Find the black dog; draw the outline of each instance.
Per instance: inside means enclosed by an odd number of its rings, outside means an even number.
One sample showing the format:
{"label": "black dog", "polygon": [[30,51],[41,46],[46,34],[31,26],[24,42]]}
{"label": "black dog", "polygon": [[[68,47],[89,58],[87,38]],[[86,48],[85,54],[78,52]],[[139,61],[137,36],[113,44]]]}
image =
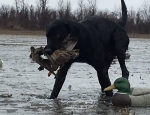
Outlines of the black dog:
{"label": "black dog", "polygon": [[[68,62],[59,70],[57,74],[57,78],[55,82],[53,90],[50,97],[52,99],[57,98],[58,95],[61,89],[66,77],[67,72],[73,62],[84,62],[89,64],[97,71],[98,79],[103,91],[103,89],[110,85],[110,80],[108,76],[108,70],[112,61],[113,61],[114,57],[117,56],[122,70],[122,77],[124,77],[128,79],[129,75],[129,73],[126,67],[125,62],[125,53],[128,48],[129,40],[128,36],[126,32],[123,28],[125,26],[127,19],[127,11],[126,6],[124,2],[124,0],[121,0],[122,6],[122,21],[117,24],[110,20],[105,18],[102,18],[98,16],[91,17],[84,20],[80,22],[79,23],[67,20],[57,20],[52,23],[48,26],[46,31],[47,43],[45,49],[48,54],[50,54],[61,47],[61,44],[64,39],[70,34],[73,39],[77,39],[78,40],[76,45],[73,49],[80,49],[79,57],[75,59],[73,59]],[[112,91],[108,91],[110,92],[105,92],[107,97],[108,96],[112,96],[113,95]]]}

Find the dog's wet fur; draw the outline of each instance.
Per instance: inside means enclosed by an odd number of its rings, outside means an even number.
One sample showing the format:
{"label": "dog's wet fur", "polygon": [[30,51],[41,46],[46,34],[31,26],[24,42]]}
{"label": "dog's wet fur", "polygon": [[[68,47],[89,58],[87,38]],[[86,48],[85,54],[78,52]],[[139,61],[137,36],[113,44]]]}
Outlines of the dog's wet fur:
{"label": "dog's wet fur", "polygon": [[[129,38],[126,32],[123,27],[126,25],[127,17],[127,11],[126,6],[124,2],[124,0],[121,0],[122,6],[122,19],[119,23],[115,23],[112,21],[108,19],[102,17],[96,16],[90,17],[79,22],[75,22],[68,20],[57,20],[53,22],[47,27],[46,34],[47,40],[47,44],[45,47],[46,52],[49,54],[53,53],[53,52],[61,47],[61,44],[64,39],[70,34],[73,39],[77,39],[78,41],[74,49],[80,49],[80,52],[78,58],[74,59],[73,59],[68,62],[59,70],[57,74],[57,78],[55,82],[53,90],[51,94],[50,99],[52,99],[57,98],[60,91],[62,87],[66,77],[68,69],[70,68],[72,63],[77,62],[84,62],[92,66],[97,72],[98,79],[101,86],[102,90],[111,84],[108,74],[108,70],[112,61],[113,61],[114,57],[117,56],[122,72],[122,77],[124,77],[128,79],[129,75],[129,73],[126,67],[125,62],[125,53],[128,48],[129,40]],[[109,92],[105,92],[107,97],[108,96],[112,96],[113,95],[112,91],[107,91]]]}

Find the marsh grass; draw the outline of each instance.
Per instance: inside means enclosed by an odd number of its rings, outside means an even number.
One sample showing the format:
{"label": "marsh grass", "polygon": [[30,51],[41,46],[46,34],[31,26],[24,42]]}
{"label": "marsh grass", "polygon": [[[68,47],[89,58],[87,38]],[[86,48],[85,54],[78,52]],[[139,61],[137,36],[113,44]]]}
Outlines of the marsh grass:
{"label": "marsh grass", "polygon": [[135,112],[130,112],[130,108],[129,107],[126,107],[119,109],[119,113],[116,113],[116,115],[136,115]]}
{"label": "marsh grass", "polygon": [[45,35],[45,31],[36,31],[22,30],[6,30],[0,29],[0,34],[9,35],[39,35],[44,36]]}
{"label": "marsh grass", "polygon": [[137,34],[133,33],[135,34],[129,34],[127,35],[131,38],[150,38],[150,34]]}

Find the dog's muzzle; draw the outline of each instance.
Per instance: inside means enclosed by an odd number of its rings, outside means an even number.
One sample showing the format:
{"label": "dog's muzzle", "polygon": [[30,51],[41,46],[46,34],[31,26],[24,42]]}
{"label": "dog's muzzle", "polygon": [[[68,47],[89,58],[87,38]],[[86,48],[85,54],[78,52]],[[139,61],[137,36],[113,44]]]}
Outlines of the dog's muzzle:
{"label": "dog's muzzle", "polygon": [[53,48],[49,45],[46,45],[44,49],[46,53],[50,55],[51,54],[56,50],[61,49],[71,51],[69,50],[73,50],[73,49],[77,43],[78,39],[72,38],[69,33],[68,35],[62,42],[59,46],[58,48],[52,49]]}

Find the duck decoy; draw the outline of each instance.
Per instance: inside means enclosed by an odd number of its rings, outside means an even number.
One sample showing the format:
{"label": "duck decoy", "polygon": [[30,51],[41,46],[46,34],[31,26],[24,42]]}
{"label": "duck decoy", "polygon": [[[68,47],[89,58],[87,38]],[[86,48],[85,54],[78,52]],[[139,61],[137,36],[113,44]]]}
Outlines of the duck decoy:
{"label": "duck decoy", "polygon": [[142,107],[150,106],[150,88],[141,88],[133,87],[135,88],[130,88],[130,84],[128,80],[125,78],[121,77],[121,78],[116,79],[112,85],[104,89],[104,91],[107,91],[115,89],[119,90],[113,95],[113,96],[111,100],[113,105],[116,106],[125,107],[134,106],[139,107],[137,106]]}

